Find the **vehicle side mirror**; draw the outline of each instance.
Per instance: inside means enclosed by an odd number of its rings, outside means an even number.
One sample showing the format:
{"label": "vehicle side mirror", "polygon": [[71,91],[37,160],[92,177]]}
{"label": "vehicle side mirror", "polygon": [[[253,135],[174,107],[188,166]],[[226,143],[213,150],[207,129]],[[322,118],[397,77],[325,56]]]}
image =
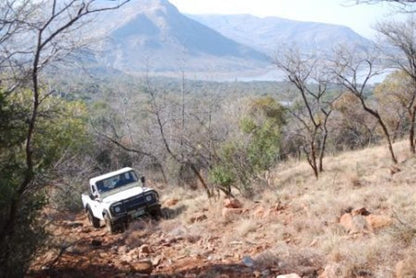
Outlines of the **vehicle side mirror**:
{"label": "vehicle side mirror", "polygon": [[141,175],[140,180],[144,186],[145,183],[145,178],[146,177],[142,176]]}
{"label": "vehicle side mirror", "polygon": [[89,196],[91,200],[95,200],[96,196],[91,193],[90,192]]}

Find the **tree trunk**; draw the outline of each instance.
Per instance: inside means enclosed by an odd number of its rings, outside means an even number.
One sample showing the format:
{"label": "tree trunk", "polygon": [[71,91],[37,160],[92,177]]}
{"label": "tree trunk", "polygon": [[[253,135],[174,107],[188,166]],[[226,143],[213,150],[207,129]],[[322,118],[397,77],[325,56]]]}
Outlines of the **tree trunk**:
{"label": "tree trunk", "polygon": [[326,145],[326,141],[328,136],[328,132],[327,132],[326,128],[323,129],[325,130],[324,132],[322,140],[321,145],[319,156],[319,172],[323,172],[323,160],[325,152]]}
{"label": "tree trunk", "polygon": [[412,108],[410,115],[410,123],[409,138],[410,150],[414,155],[416,152],[414,135],[415,133],[415,126],[416,110],[416,106]]}
{"label": "tree trunk", "polygon": [[359,98],[363,108],[364,108],[365,111],[369,113],[375,117],[382,128],[384,134],[388,143],[388,146],[392,161],[396,164],[398,163],[397,159],[395,155],[390,136],[389,132],[385,124],[380,115],[377,111],[372,109],[367,106],[362,96],[358,94],[359,95],[355,94]]}

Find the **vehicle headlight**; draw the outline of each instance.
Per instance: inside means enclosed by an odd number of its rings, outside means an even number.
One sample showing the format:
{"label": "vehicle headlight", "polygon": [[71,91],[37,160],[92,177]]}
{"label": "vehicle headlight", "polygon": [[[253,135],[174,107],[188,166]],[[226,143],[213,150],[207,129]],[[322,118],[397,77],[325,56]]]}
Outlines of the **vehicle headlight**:
{"label": "vehicle headlight", "polygon": [[120,203],[116,203],[118,204],[113,204],[111,207],[112,212],[116,214],[118,214],[122,212],[123,212],[123,205]]}
{"label": "vehicle headlight", "polygon": [[146,197],[146,201],[150,202],[150,200],[151,202],[153,198],[152,195],[147,195]]}

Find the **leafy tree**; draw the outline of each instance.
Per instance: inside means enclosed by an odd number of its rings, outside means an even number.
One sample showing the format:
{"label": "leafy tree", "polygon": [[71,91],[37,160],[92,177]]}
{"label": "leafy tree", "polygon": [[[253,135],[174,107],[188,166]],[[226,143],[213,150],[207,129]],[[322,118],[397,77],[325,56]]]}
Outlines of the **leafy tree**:
{"label": "leafy tree", "polygon": [[[33,160],[37,162],[33,165],[33,169],[38,175],[30,184],[30,190],[26,191],[15,216],[17,222],[14,226],[13,233],[7,235],[7,240],[0,242],[0,259],[3,269],[1,274],[7,277],[23,276],[33,253],[42,243],[46,235],[43,230],[44,222],[39,217],[40,210],[46,202],[46,191],[42,189],[54,179],[53,172],[60,168],[59,161],[77,154],[87,141],[86,109],[82,103],[65,101],[55,97],[47,97],[39,108],[36,135],[33,141]],[[8,216],[19,189],[25,170],[25,132],[26,120],[30,114],[31,100],[31,90],[16,91],[5,98],[4,94],[0,94],[2,116],[10,120],[8,125],[1,125],[2,136],[0,144],[0,229],[5,230],[9,224]]]}
{"label": "leafy tree", "polygon": [[250,100],[248,112],[240,121],[240,135],[223,144],[218,155],[218,162],[214,165],[210,171],[210,180],[214,183],[227,195],[231,195],[231,189],[234,187],[247,193],[252,190],[251,185],[252,180],[260,173],[269,169],[276,163],[280,148],[280,143],[282,126],[285,124],[285,109],[274,99],[269,96]]}
{"label": "leafy tree", "polygon": [[[21,229],[30,229],[28,222],[21,222],[19,218],[30,202],[31,198],[40,192],[39,181],[43,172],[49,170],[57,156],[54,150],[42,149],[37,147],[44,131],[39,123],[42,116],[42,104],[53,94],[53,90],[45,91],[43,71],[54,62],[70,54],[82,44],[81,29],[86,23],[88,16],[107,10],[115,9],[129,1],[113,2],[104,2],[93,0],[73,0],[64,2],[55,0],[29,1],[4,0],[0,5],[0,37],[1,43],[0,62],[1,78],[0,83],[3,88],[4,97],[7,98],[14,93],[21,93],[24,100],[24,93],[30,94],[30,106],[22,105],[24,113],[24,126],[23,130],[24,138],[19,147],[21,151],[16,153],[16,164],[11,166],[7,163],[6,167],[2,169],[0,174],[11,178],[9,185],[11,194],[2,208],[2,224],[0,231],[1,252],[0,257],[0,277],[23,276],[24,267],[16,268],[15,264],[21,258],[23,264],[28,256],[14,257],[10,255],[17,250],[11,243]],[[43,136],[43,140],[52,147],[55,144]],[[15,168],[13,173],[7,172]],[[17,273],[18,268],[23,271]],[[52,132],[54,136],[58,135]]]}

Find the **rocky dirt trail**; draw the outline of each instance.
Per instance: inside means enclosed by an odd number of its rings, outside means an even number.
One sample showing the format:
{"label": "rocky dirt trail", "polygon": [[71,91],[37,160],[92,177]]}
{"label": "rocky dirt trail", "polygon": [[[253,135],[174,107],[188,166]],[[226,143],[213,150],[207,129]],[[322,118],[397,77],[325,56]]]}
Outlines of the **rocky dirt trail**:
{"label": "rocky dirt trail", "polygon": [[[113,235],[109,234],[104,227],[97,229],[93,228],[84,214],[57,214],[49,230],[53,236],[56,246],[43,252],[33,263],[29,277],[181,277],[276,277],[280,271],[276,268],[256,267],[253,257],[272,246],[266,239],[262,239],[264,234],[258,234],[257,242],[245,241],[228,241],[222,237],[227,234],[233,234],[232,226],[221,225],[216,221],[207,221],[208,211],[193,214],[187,220],[163,219],[159,221],[148,219],[137,220],[131,224],[126,232]],[[249,212],[242,209],[239,204],[227,202],[221,213],[221,218],[228,218]],[[180,211],[180,207],[175,203],[173,207]],[[170,214],[178,214],[171,209]]]}
{"label": "rocky dirt trail", "polygon": [[[328,244],[321,236],[334,230],[340,235],[339,242],[355,244],[370,242],[380,230],[392,225],[392,220],[384,215],[373,214],[364,208],[352,209],[326,220],[311,216],[310,209],[304,204],[245,201],[243,205],[236,199],[227,199],[214,205],[198,203],[190,199],[193,203],[185,205],[177,200],[168,200],[162,205],[165,217],[159,221],[146,218],[134,221],[124,233],[110,235],[103,226],[99,229],[93,228],[84,214],[46,213],[53,223],[48,227],[54,241],[38,255],[32,266],[28,278],[53,277],[71,278],[76,277],[238,277],[255,277],[302,278],[370,277],[361,270],[352,276],[350,272],[345,272],[337,259],[331,264],[321,247]],[[317,231],[315,236],[310,236],[310,228]],[[321,225],[314,229],[312,225]]]}

